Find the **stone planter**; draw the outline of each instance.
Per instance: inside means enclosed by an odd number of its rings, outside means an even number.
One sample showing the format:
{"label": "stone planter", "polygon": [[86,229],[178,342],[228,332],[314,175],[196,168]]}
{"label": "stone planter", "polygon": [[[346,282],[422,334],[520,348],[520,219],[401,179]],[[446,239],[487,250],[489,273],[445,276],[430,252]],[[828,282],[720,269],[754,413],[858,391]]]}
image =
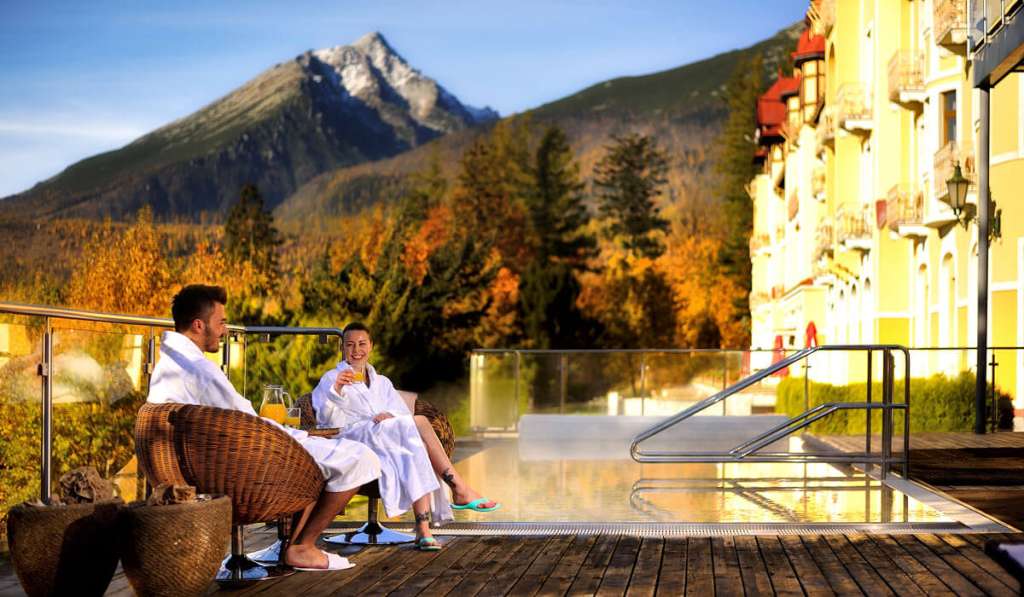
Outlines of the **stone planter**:
{"label": "stone planter", "polygon": [[118,512],[124,504],[120,499],[95,504],[79,504],[43,507],[17,505],[10,510],[8,520],[8,539],[12,562],[19,580],[28,595],[102,595],[113,577],[119,556],[116,534]]}
{"label": "stone planter", "polygon": [[214,579],[227,550],[231,529],[232,507],[229,498],[222,497],[171,505],[150,506],[140,502],[123,507],[118,526],[123,570],[136,593],[141,596],[174,596],[199,595],[205,593]]}

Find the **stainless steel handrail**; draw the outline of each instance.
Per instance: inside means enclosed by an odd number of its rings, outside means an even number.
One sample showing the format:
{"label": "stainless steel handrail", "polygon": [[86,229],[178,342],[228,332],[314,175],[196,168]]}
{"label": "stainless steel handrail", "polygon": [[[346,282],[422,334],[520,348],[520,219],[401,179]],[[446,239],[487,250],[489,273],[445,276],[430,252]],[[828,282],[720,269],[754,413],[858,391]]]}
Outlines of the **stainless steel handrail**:
{"label": "stainless steel handrail", "polygon": [[[905,477],[909,471],[910,354],[908,348],[898,345],[875,344],[871,345],[830,345],[803,349],[741,380],[729,387],[654,425],[635,436],[630,444],[630,454],[635,461],[643,463],[750,462],[852,462],[880,465],[883,478],[887,474],[892,458],[892,413],[896,410],[904,410],[902,468]],[[647,451],[639,449],[641,443],[691,418],[697,414],[776,373],[785,369],[821,351],[867,351],[868,394],[866,403],[830,403],[816,406],[727,451],[695,452]],[[840,410],[862,409],[868,412],[866,451],[862,453],[761,453],[762,449]],[[878,404],[871,402],[871,387],[873,379],[871,354],[879,350],[883,355],[882,402]],[[883,411],[881,455],[876,457],[870,452],[870,413],[873,409]],[[905,368],[904,401],[900,403],[893,402],[895,362],[892,352],[903,352]]]}
{"label": "stainless steel handrail", "polygon": [[[126,314],[118,314],[48,306],[0,302],[0,313],[21,316],[42,317],[44,321],[44,330],[41,362],[37,371],[42,380],[42,402],[40,460],[40,500],[49,504],[51,497],[53,425],[52,385],[53,381],[53,330],[51,320],[56,319],[149,327],[145,371],[150,375],[155,361],[156,349],[154,328],[174,329],[174,323],[172,319]],[[342,337],[342,329],[323,327],[311,328],[272,326],[248,326],[230,323],[227,327],[230,336],[257,334],[269,336],[282,335],[315,335],[324,338],[328,336]],[[230,368],[231,341],[225,341],[221,368],[228,374]]]}

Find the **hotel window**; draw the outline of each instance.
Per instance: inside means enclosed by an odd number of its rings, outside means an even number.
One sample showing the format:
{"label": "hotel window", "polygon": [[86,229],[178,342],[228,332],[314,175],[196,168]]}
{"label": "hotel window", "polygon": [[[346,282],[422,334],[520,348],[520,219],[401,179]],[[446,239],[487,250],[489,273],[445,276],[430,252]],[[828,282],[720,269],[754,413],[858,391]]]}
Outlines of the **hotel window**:
{"label": "hotel window", "polygon": [[956,141],[957,108],[956,91],[952,90],[941,93],[941,146]]}

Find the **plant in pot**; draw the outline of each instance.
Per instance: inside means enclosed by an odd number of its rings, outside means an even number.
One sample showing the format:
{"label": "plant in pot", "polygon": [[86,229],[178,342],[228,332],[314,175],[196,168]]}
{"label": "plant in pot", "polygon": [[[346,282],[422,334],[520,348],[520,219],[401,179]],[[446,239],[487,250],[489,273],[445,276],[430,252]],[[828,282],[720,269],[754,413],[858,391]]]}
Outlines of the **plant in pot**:
{"label": "plant in pot", "polygon": [[93,467],[85,467],[69,472],[60,479],[59,497],[52,498],[50,503],[28,502],[14,506],[8,514],[8,539],[12,563],[24,590],[30,596],[67,594],[102,595],[111,581],[117,565],[119,554],[115,532],[119,510],[124,503],[114,495],[113,484],[102,479]]}

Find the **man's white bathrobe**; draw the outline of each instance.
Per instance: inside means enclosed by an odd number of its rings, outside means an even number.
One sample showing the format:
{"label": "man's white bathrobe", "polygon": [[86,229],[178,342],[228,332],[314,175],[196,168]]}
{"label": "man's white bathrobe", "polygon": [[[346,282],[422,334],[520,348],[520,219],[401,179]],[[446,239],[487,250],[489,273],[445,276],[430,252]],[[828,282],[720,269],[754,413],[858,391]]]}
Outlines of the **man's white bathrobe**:
{"label": "man's white bathrobe", "polygon": [[[206,358],[197,345],[184,335],[174,332],[164,332],[162,336],[161,355],[152,375],[147,401],[153,403],[180,403],[201,405],[241,411],[256,416],[257,414],[249,401],[237,393],[226,376],[216,364]],[[380,462],[376,455],[363,444],[343,439],[329,439],[310,436],[304,431],[284,427],[268,419],[263,419],[289,433],[311,455],[326,479],[326,492],[340,492],[360,486],[380,477]]]}
{"label": "man's white bathrobe", "polygon": [[[387,377],[380,375],[368,364],[366,374],[369,384],[360,382],[343,386],[340,394],[333,389],[339,373],[352,367],[343,360],[336,368],[324,374],[312,396],[312,402],[317,414],[318,427],[340,427],[340,437],[367,444],[381,460],[380,494],[388,517],[397,516],[409,510],[415,500],[427,494],[431,494],[431,512],[434,523],[453,520],[448,494],[434,472],[412,414],[404,400]],[[393,417],[374,424],[373,417],[383,412],[391,413]]]}

